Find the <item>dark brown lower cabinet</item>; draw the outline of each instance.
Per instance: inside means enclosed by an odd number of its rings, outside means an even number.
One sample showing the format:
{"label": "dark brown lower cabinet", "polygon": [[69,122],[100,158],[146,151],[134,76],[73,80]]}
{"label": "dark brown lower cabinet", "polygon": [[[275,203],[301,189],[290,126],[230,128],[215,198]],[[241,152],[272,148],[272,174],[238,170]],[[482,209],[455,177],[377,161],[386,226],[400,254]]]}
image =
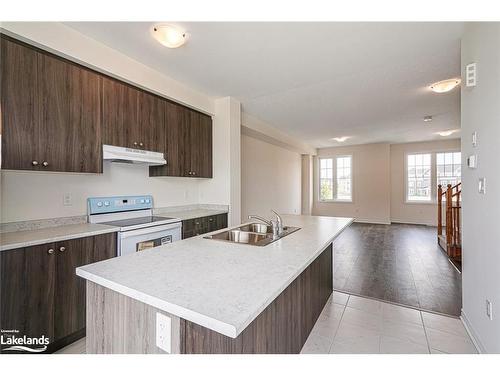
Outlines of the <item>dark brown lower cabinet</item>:
{"label": "dark brown lower cabinet", "polygon": [[1,307],[0,326],[1,330],[17,330],[13,334],[17,337],[25,335],[29,337],[39,337],[43,335],[51,340],[46,352],[53,352],[85,335],[86,297],[86,286],[84,280],[75,275],[75,269],[80,266],[116,256],[116,233],[82,238],[23,248],[4,251],[0,253],[1,280],[0,291]]}
{"label": "dark brown lower cabinet", "polygon": [[332,245],[330,245],[261,313],[234,339],[189,321],[181,319],[180,326],[180,353],[189,354],[299,354],[314,325],[333,290],[333,280]]}
{"label": "dark brown lower cabinet", "polygon": [[217,230],[221,229],[226,228],[228,224],[227,213],[215,215],[210,216],[191,219],[185,220],[182,221],[182,239],[184,239],[203,234]]}

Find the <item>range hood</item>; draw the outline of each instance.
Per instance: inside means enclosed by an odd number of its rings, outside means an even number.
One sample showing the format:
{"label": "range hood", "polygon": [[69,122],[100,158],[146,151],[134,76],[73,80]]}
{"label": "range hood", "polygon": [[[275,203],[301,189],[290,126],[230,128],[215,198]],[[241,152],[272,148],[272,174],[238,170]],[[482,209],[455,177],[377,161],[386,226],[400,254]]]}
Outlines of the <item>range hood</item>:
{"label": "range hood", "polygon": [[130,148],[120,147],[108,145],[103,145],[103,161],[117,162],[124,163],[136,164],[159,165],[163,165],[167,164],[163,153]]}

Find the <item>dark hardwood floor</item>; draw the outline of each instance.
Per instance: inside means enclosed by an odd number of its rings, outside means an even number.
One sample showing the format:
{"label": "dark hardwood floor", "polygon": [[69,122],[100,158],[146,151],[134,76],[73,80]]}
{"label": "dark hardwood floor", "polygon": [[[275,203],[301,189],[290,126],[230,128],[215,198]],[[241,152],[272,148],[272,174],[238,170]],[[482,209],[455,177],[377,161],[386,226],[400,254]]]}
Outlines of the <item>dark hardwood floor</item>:
{"label": "dark hardwood floor", "polygon": [[438,246],[436,236],[436,228],[418,225],[398,224],[387,225],[354,223],[339,236],[334,245],[334,289],[360,295],[379,299],[455,316],[459,316],[462,303],[461,296],[461,275],[450,263],[447,257]]}

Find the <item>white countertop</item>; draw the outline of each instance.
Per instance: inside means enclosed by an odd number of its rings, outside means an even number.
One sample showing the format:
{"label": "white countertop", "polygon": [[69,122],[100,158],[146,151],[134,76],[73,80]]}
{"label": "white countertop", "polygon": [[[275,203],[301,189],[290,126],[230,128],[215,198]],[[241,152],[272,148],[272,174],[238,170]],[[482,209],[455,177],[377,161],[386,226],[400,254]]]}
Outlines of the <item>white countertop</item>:
{"label": "white countertop", "polygon": [[195,209],[191,210],[166,212],[159,211],[158,216],[166,216],[178,218],[182,220],[185,220],[209,216],[227,213],[229,212],[227,210],[207,209]]}
{"label": "white countertop", "polygon": [[200,236],[120,257],[77,268],[76,272],[79,276],[132,298],[230,337],[235,338],[344,230],[354,220],[350,218],[318,217],[314,216],[283,215],[285,225],[302,227],[301,229],[275,242],[263,247],[231,243],[207,239]]}
{"label": "white countertop", "polygon": [[116,232],[120,229],[116,227],[98,224],[82,223],[84,224],[77,224],[57,226],[41,229],[0,233],[0,251],[31,246],[60,241],[91,236],[108,233]]}

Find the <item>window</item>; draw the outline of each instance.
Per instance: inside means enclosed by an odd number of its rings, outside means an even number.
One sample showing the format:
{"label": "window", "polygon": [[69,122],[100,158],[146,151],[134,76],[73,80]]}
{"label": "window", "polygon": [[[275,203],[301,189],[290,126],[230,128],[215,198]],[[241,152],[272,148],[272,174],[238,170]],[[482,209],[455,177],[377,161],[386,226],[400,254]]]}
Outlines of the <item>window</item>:
{"label": "window", "polygon": [[334,158],[323,158],[319,159],[320,165],[320,193],[319,191],[321,201],[352,201],[352,156],[338,156]]}
{"label": "window", "polygon": [[444,153],[437,153],[436,156],[437,185],[442,185],[443,189],[446,189],[447,185],[450,184],[453,186],[457,184],[461,181],[461,152],[446,152]]}
{"label": "window", "polygon": [[431,154],[411,154],[407,156],[407,201],[413,201],[417,202],[424,201],[432,201],[431,174]]}

